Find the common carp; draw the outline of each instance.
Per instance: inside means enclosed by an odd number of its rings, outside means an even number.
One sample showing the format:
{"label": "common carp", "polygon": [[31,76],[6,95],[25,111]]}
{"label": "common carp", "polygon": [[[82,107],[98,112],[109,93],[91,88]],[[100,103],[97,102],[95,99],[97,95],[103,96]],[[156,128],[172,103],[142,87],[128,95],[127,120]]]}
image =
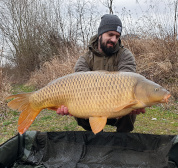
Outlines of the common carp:
{"label": "common carp", "polygon": [[78,72],[67,75],[59,78],[51,82],[46,86],[34,92],[18,94],[9,96],[5,99],[15,98],[8,103],[8,106],[12,109],[17,110],[21,113],[18,122],[18,130],[21,135],[27,130],[41,110],[46,108],[55,110],[63,105],[68,107],[69,113],[78,118],[89,118],[90,125],[92,130],[95,134],[99,132],[103,129],[106,124],[108,118],[117,118],[129,114],[132,110],[149,106],[159,103],[166,103],[171,95],[168,91],[159,85],[147,79],[143,76],[139,74],[131,72],[122,72],[92,71],[87,72]]}

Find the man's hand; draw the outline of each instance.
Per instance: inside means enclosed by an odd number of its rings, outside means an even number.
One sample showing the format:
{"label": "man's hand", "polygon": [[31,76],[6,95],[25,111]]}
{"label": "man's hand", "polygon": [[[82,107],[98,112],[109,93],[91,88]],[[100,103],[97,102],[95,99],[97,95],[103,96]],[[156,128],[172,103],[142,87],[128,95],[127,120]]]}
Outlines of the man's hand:
{"label": "man's hand", "polygon": [[145,108],[139,108],[141,109],[137,109],[130,112],[132,113],[129,114],[134,114],[139,115],[137,114],[143,113],[144,115],[145,111]]}
{"label": "man's hand", "polygon": [[56,112],[57,114],[62,115],[68,115],[73,116],[68,112],[68,108],[63,105],[60,107],[62,108],[58,108]]}

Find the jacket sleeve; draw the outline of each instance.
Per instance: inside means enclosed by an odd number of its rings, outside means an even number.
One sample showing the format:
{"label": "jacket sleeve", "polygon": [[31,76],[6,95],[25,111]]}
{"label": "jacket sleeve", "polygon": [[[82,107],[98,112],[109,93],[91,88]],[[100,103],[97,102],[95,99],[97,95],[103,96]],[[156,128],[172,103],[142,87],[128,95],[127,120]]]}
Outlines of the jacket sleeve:
{"label": "jacket sleeve", "polygon": [[80,56],[75,65],[74,70],[76,72],[82,71],[86,72],[87,71],[91,71],[91,69],[90,69],[86,59],[84,56]]}
{"label": "jacket sleeve", "polygon": [[118,64],[118,71],[132,72],[136,72],[136,66],[135,59],[134,55],[130,52],[131,51],[125,48],[120,56],[120,58]]}

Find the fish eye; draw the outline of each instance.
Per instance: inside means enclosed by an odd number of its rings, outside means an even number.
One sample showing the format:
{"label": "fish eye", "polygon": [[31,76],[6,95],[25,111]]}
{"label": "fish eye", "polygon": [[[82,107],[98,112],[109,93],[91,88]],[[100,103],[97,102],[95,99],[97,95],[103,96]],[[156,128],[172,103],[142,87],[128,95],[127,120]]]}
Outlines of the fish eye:
{"label": "fish eye", "polygon": [[157,92],[158,90],[159,92],[159,88],[158,88],[153,89]]}

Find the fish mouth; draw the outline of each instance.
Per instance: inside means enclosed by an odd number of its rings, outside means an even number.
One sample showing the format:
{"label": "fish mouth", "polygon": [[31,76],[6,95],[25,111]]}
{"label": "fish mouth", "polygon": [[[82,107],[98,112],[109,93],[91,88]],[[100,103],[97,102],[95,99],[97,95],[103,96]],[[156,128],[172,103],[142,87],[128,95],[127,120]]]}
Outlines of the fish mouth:
{"label": "fish mouth", "polygon": [[168,100],[171,96],[171,94],[169,94],[163,97],[165,98],[162,99],[162,103],[168,103]]}

